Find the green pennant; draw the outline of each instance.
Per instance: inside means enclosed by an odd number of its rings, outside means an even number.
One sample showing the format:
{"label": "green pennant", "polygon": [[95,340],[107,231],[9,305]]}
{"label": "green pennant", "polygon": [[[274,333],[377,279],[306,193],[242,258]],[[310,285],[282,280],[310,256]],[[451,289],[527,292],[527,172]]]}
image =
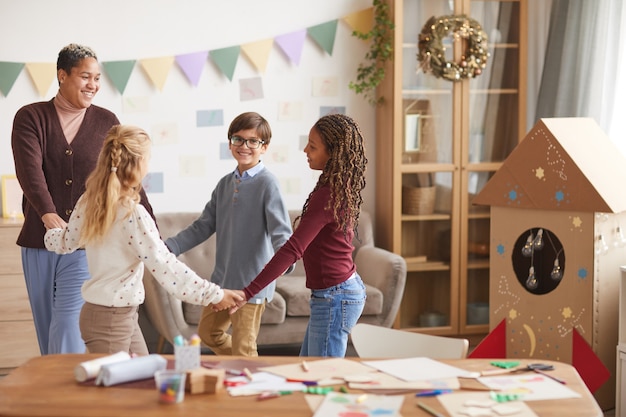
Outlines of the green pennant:
{"label": "green pennant", "polygon": [[338,20],[334,20],[325,23],[307,28],[307,32],[310,37],[323,49],[330,55],[332,55],[335,39],[337,27]]}
{"label": "green pennant", "polygon": [[0,62],[0,90],[5,97],[7,96],[17,78],[25,65],[24,63],[8,62]]}
{"label": "green pennant", "polygon": [[239,56],[240,50],[240,46],[232,46],[234,47],[229,47],[210,51],[209,53],[211,58],[221,71],[227,76],[231,82],[233,77],[237,61]]}
{"label": "green pennant", "polygon": [[123,94],[126,87],[131,74],[137,60],[127,60],[125,61],[117,61],[103,62],[103,66],[109,78],[121,94]]}

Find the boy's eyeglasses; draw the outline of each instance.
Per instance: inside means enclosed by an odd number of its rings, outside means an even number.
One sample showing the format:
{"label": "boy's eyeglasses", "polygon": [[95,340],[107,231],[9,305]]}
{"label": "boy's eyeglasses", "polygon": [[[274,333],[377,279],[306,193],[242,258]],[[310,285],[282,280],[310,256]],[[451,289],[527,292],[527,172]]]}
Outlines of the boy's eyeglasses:
{"label": "boy's eyeglasses", "polygon": [[249,139],[245,139],[241,137],[237,136],[231,136],[230,139],[231,144],[237,147],[242,146],[246,142],[246,146],[250,149],[258,149],[261,145],[265,144],[265,141],[253,138]]}

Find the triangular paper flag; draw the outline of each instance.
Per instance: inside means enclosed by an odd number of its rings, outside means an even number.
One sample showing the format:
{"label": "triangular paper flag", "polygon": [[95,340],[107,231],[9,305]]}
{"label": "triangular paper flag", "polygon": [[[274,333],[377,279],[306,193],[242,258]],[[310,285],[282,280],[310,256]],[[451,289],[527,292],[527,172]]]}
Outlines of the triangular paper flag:
{"label": "triangular paper flag", "polygon": [[572,342],[573,346],[572,353],[572,365],[577,371],[591,393],[593,393],[603,385],[611,376],[610,372],[593,351],[584,338],[580,335],[576,329],[573,329],[573,333]]}
{"label": "triangular paper flag", "polygon": [[56,63],[26,63],[25,66],[35,86],[41,97],[45,97],[53,81],[56,77]]}
{"label": "triangular paper flag", "polygon": [[123,94],[127,84],[136,62],[135,60],[127,60],[125,61],[117,61],[103,62],[103,66],[106,73],[109,78],[121,94]]}
{"label": "triangular paper flag", "polygon": [[303,47],[303,45],[306,35],[306,30],[305,29],[293,32],[275,37],[275,41],[290,60],[290,61],[296,65],[299,65]]}
{"label": "triangular paper flag", "polygon": [[165,82],[174,62],[174,58],[172,55],[167,57],[163,57],[144,59],[140,60],[141,65],[149,78],[156,87],[161,91],[162,91]]}
{"label": "triangular paper flag", "polygon": [[241,45],[241,50],[259,72],[263,73],[266,68],[273,43],[273,39],[268,39]]}
{"label": "triangular paper flag", "polygon": [[0,92],[6,97],[11,89],[20,73],[24,67],[24,63],[8,62],[0,62]]}
{"label": "triangular paper flag", "polygon": [[495,359],[502,358],[506,358],[506,340],[505,336],[506,332],[506,320],[504,319],[469,353],[468,358],[491,358]]}
{"label": "triangular paper flag", "polygon": [[332,55],[336,33],[338,20],[334,20],[329,22],[314,26],[307,29],[308,35],[323,49],[330,55]]}
{"label": "triangular paper flag", "polygon": [[208,56],[208,51],[203,51],[181,55],[177,55],[175,59],[178,65],[193,86],[197,86],[199,82],[202,72]]}
{"label": "triangular paper flag", "polygon": [[232,46],[234,47],[229,47],[210,51],[209,53],[213,61],[227,78],[232,81],[233,76],[237,61],[239,56],[240,50],[240,46]]}
{"label": "triangular paper flag", "polygon": [[354,31],[361,33],[366,33],[370,31],[373,27],[374,19],[374,11],[373,7],[372,7],[349,15],[343,18],[343,21]]}

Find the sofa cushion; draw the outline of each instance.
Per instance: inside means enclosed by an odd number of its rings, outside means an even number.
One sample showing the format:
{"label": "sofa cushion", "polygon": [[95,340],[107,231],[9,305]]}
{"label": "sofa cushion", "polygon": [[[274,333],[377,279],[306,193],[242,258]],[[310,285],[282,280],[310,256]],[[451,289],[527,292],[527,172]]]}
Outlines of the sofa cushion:
{"label": "sofa cushion", "polygon": [[[280,324],[284,323],[286,315],[286,303],[283,297],[279,293],[275,293],[271,302],[267,304],[266,308],[261,320],[261,324]],[[186,323],[197,326],[201,317],[203,306],[186,303],[183,303],[183,312]]]}
{"label": "sofa cushion", "polygon": [[[287,316],[293,317],[310,316],[310,307],[309,303],[311,291],[305,286],[306,278],[303,276],[295,276],[289,275],[278,278],[276,282],[276,292],[280,294],[285,300],[287,304]],[[383,306],[383,295],[380,290],[372,286],[365,284],[367,300],[362,315],[376,315],[381,314]]]}

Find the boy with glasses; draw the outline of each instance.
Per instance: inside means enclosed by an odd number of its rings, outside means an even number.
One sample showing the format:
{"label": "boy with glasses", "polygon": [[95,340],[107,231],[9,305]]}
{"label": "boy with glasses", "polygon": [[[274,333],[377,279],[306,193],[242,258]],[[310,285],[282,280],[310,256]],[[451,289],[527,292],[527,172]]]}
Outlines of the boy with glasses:
{"label": "boy with glasses", "polygon": [[[271,130],[268,122],[259,113],[247,112],[236,117],[231,123],[228,130],[229,148],[237,163],[237,168],[219,181],[201,215],[188,227],[165,241],[171,251],[178,256],[208,239],[211,235],[216,234],[216,261],[210,281],[225,289],[241,289],[248,285],[277,251],[289,238],[292,232],[288,212],[282,198],[277,178],[264,165],[260,157],[267,151],[271,138]],[[215,311],[210,306],[204,307],[198,328],[198,333],[202,341],[217,355],[257,356],[257,337],[266,303],[272,300],[275,289],[275,283],[257,294],[235,313],[230,316],[228,310]],[[232,326],[232,333],[227,332]]]}

